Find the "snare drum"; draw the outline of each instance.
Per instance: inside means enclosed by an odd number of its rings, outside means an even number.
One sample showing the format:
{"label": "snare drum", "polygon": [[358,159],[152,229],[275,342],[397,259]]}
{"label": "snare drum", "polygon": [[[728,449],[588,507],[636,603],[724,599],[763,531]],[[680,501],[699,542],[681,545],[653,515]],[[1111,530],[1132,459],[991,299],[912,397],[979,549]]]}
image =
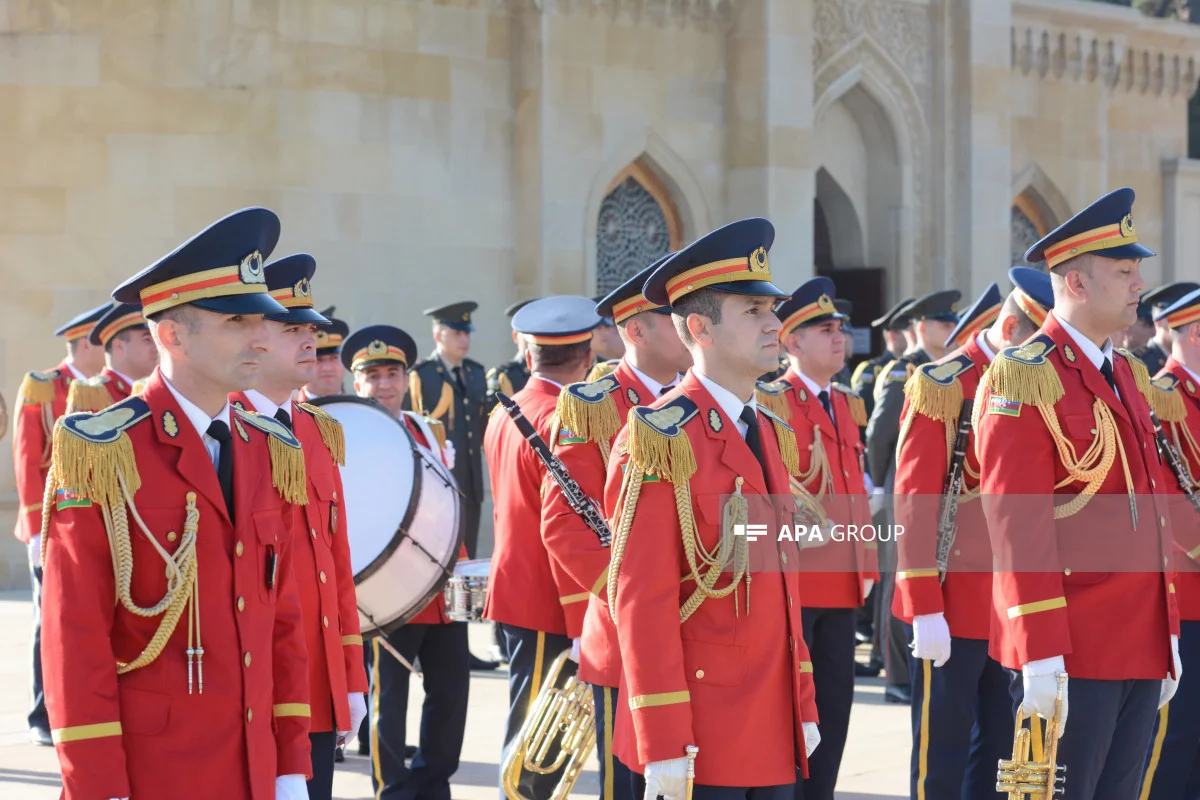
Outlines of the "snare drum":
{"label": "snare drum", "polygon": [[447,617],[457,622],[481,621],[487,595],[490,566],[490,559],[477,559],[458,563],[454,570],[454,574],[448,579],[444,591]]}

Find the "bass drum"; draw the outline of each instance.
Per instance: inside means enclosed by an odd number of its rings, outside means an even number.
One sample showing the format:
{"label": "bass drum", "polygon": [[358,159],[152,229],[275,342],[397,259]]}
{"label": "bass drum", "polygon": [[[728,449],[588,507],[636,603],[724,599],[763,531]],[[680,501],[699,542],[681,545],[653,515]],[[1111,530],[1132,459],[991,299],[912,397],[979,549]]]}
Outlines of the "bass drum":
{"label": "bass drum", "polygon": [[326,396],[310,401],[343,424],[346,447],[346,463],[342,470],[345,514],[362,632],[366,636],[390,633],[417,615],[434,597],[439,597],[456,564],[461,546],[460,528],[461,496],[452,473],[437,455],[417,443],[405,424],[374,400],[347,396]]}

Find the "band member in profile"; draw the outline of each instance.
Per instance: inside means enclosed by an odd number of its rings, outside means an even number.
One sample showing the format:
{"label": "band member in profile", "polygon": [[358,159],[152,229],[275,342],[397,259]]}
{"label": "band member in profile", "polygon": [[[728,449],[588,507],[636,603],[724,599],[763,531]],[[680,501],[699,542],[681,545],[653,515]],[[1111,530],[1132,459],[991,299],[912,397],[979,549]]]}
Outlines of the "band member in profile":
{"label": "band member in profile", "polygon": [[319,313],[329,320],[329,324],[320,326],[316,331],[317,361],[313,380],[298,391],[297,398],[299,402],[307,402],[319,397],[343,394],[346,371],[340,357],[344,338],[349,335],[349,327],[345,322],[334,317],[335,307],[330,306]]}
{"label": "band member in profile", "polygon": [[[403,798],[407,800],[449,800],[450,778],[458,769],[465,730],[470,674],[467,623],[451,621],[446,614],[444,597],[440,593],[416,617],[387,636],[388,643],[410,662],[420,661],[425,694],[418,745],[408,767],[405,762],[410,671],[373,639],[370,652],[370,749],[373,787],[377,798]],[[402,409],[409,386],[407,368],[416,358],[416,345],[409,333],[389,325],[372,325],[355,332],[343,343],[342,362],[353,377],[355,394],[372,399],[402,420],[418,444],[440,456],[449,468],[453,466],[456,451],[445,436],[441,423]]]}
{"label": "band member in profile", "polygon": [[68,396],[68,413],[83,411],[98,411],[131,395],[136,384],[143,382],[151,374],[158,362],[158,352],[139,303],[114,303],[97,322],[89,336],[90,344],[103,348],[105,365],[99,374],[83,381],[73,381]]}

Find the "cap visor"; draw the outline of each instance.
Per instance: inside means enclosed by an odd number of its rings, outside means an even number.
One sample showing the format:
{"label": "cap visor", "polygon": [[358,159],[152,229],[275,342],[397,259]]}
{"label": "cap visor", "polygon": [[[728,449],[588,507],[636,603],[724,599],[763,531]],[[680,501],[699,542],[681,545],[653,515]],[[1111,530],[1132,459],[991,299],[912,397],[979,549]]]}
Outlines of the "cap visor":
{"label": "cap visor", "polygon": [[754,296],[766,296],[782,298],[790,298],[790,294],[780,289],[769,281],[737,281],[735,282],[713,284],[707,288],[725,293]]}
{"label": "cap visor", "polygon": [[278,314],[286,312],[286,309],[267,293],[265,292],[200,299],[188,304],[199,308],[217,313],[228,314]]}
{"label": "cap visor", "polygon": [[341,346],[331,346],[329,347],[319,347],[315,350],[318,356],[335,355],[339,355],[341,351]]}
{"label": "cap visor", "polygon": [[439,323],[454,330],[468,332],[472,332],[475,330],[474,325],[470,323],[448,322]]}
{"label": "cap visor", "polygon": [[315,324],[324,325],[330,324],[330,320],[317,312],[313,308],[303,307],[296,308],[288,308],[285,312],[280,314],[270,313],[266,315],[268,319],[275,321],[292,324],[315,323]]}
{"label": "cap visor", "polygon": [[[383,358],[381,359],[371,359],[358,364],[354,369],[362,370],[366,368],[382,366],[396,366],[407,370],[407,365],[397,359],[391,358]],[[352,368],[350,364],[345,364],[348,370]],[[343,359],[344,363],[347,360]]]}
{"label": "cap visor", "polygon": [[1154,257],[1158,254],[1151,250],[1140,243],[1133,243],[1103,250],[1094,251],[1094,255],[1115,259],[1137,259]]}

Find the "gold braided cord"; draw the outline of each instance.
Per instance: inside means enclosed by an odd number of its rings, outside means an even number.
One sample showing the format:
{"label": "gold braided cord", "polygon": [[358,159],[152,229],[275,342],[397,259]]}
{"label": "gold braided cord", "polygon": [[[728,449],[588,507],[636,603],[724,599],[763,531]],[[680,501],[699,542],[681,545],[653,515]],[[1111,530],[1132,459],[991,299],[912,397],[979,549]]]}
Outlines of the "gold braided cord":
{"label": "gold braided cord", "polygon": [[625,549],[632,526],[645,472],[636,462],[630,461],[627,465],[616,504],[617,514],[613,517],[619,521],[611,547],[609,574],[607,585],[607,595],[609,612],[614,624],[616,620],[616,608],[618,577]]}
{"label": "gold braided cord", "polygon": [[[1065,504],[1057,505],[1054,511],[1055,519],[1063,519],[1079,512],[1087,505],[1103,483],[1116,458],[1117,452],[1120,448],[1123,462],[1124,456],[1112,411],[1102,399],[1097,397],[1093,405],[1093,412],[1097,433],[1092,442],[1082,456],[1077,456],[1073,443],[1063,434],[1052,406],[1040,406],[1039,410],[1051,433],[1061,462],[1067,472],[1067,477],[1055,485],[1055,490],[1076,482],[1086,484],[1081,492]],[[1127,485],[1132,493],[1132,488],[1126,464]]]}
{"label": "gold braided cord", "polygon": [[[1200,447],[1185,422],[1169,424],[1174,440],[1176,451],[1184,455],[1181,460],[1185,469],[1188,473],[1187,477],[1193,487],[1200,488],[1200,482],[1195,479],[1192,464],[1200,464]],[[1186,452],[1182,445],[1180,437],[1181,429],[1183,433],[1183,440],[1187,445]]]}
{"label": "gold braided cord", "polygon": [[809,490],[814,497],[821,498],[833,493],[833,485],[832,468],[823,444],[823,433],[820,425],[814,425],[813,430],[813,442],[808,448],[810,452],[809,467],[807,471],[799,470],[790,474],[795,475],[803,486]]}
{"label": "gold braided cord", "polygon": [[903,417],[897,439],[894,455],[893,457],[898,466],[903,446],[911,427],[914,415],[911,408],[909,413]]}
{"label": "gold braided cord", "polygon": [[[747,572],[749,545],[746,536],[734,536],[734,525],[746,525],[748,518],[748,503],[741,491],[742,480],[739,476],[736,488],[723,510],[716,551],[711,552],[705,548],[696,527],[692,509],[690,490],[686,484],[674,486],[676,506],[679,516],[684,552],[695,588],[692,594],[680,609],[680,622],[684,622],[709,598],[722,598],[734,594],[735,616],[740,615],[736,590],[744,578],[746,583],[747,609],[749,614],[749,596],[750,578]],[[723,571],[732,562],[733,574],[728,585],[720,589],[715,588]]]}

